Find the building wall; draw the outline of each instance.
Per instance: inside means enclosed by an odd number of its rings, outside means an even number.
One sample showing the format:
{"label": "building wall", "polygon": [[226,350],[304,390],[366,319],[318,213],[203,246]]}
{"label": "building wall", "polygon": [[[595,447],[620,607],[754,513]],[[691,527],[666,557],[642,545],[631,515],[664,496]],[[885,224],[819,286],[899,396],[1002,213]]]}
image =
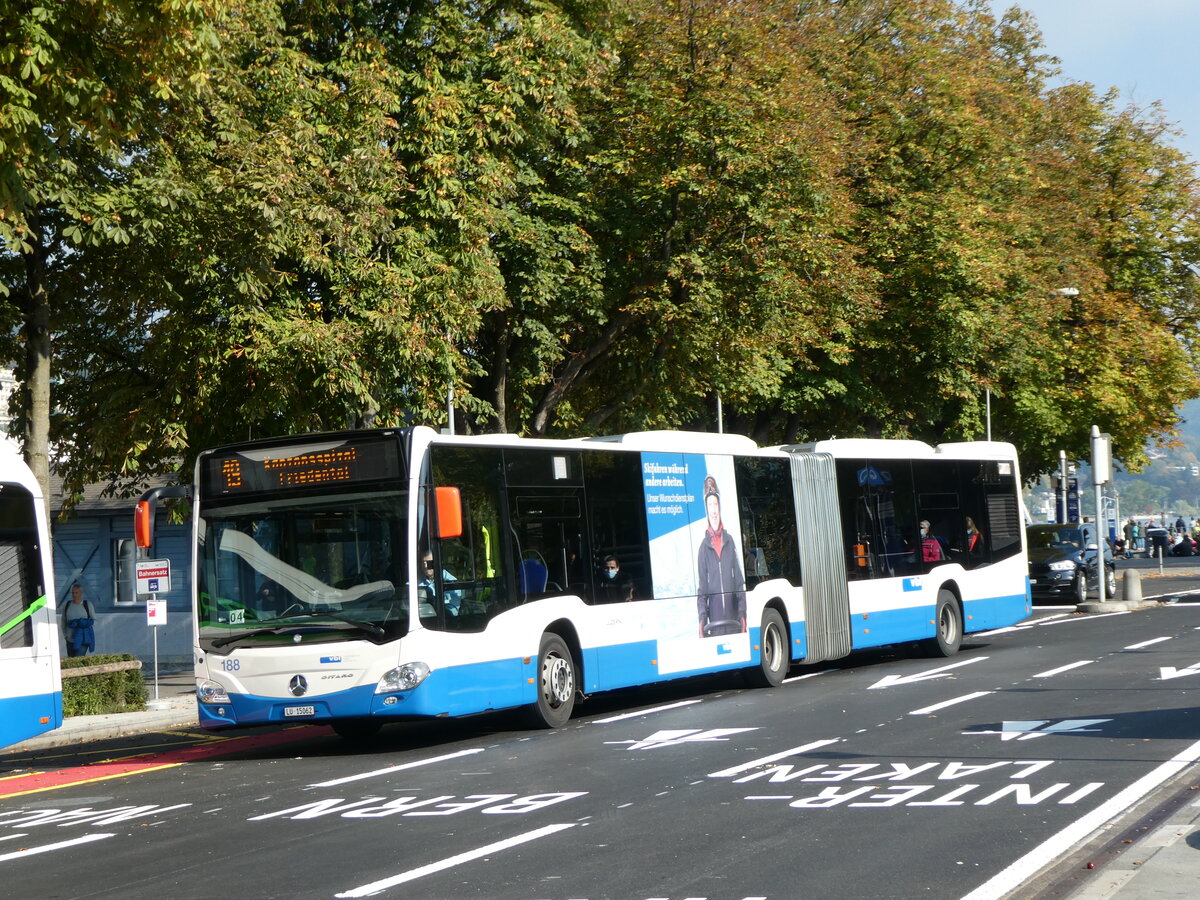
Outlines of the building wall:
{"label": "building wall", "polygon": [[191,670],[192,666],[190,606],[191,560],[189,525],[170,525],[159,518],[154,558],[171,560],[171,592],[157,596],[167,601],[167,624],[160,626],[147,625],[145,597],[137,597],[131,602],[118,602],[119,579],[123,574],[128,586],[128,596],[133,598],[131,545],[126,544],[127,553],[123,568],[118,558],[121,541],[132,542],[132,500],[127,509],[81,513],[67,522],[55,522],[52,527],[53,537],[56,600],[60,611],[70,599],[70,586],[78,580],[95,616],[96,653],[130,653],[142,659],[147,680],[152,681],[154,670],[154,632],[157,628],[159,673]]}

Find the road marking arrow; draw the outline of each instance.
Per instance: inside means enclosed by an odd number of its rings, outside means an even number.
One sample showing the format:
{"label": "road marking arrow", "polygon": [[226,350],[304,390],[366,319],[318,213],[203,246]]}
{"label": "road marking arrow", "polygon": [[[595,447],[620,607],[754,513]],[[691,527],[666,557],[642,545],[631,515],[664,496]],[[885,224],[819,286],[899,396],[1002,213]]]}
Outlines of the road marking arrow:
{"label": "road marking arrow", "polygon": [[881,689],[899,685],[909,684],[931,679],[943,677],[951,670],[988,659],[986,656],[981,656],[937,668],[913,675],[889,675],[869,687],[869,689]]}
{"label": "road marking arrow", "polygon": [[989,730],[962,732],[966,735],[978,735],[999,734],[1003,741],[1036,739],[1051,734],[1074,733],[1099,733],[1102,729],[1091,727],[1113,721],[1112,719],[1069,719],[1057,721],[1048,720],[1004,721],[999,731]]}
{"label": "road marking arrow", "polygon": [[1196,663],[1188,667],[1181,669],[1173,667],[1160,667],[1160,679],[1165,680],[1192,675],[1200,674],[1200,663]]}
{"label": "road marking arrow", "polygon": [[727,741],[730,735],[752,731],[758,728],[720,728],[707,730],[695,729],[661,730],[640,741],[610,741],[605,744],[626,744],[630,750],[648,750],[694,742],[706,742]]}

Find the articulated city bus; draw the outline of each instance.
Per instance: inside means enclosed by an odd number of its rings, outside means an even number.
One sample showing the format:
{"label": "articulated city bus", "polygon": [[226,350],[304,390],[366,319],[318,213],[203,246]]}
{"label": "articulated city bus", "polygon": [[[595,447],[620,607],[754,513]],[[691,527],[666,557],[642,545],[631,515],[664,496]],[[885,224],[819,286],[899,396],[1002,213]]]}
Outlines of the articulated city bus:
{"label": "articulated city bus", "polygon": [[908,441],[842,440],[766,449],[741,436],[667,432],[560,441],[494,435],[454,437],[415,427],[260,440],[203,451],[196,464],[195,487],[194,645],[200,723],[213,729],[283,721],[327,722],[347,737],[371,734],[388,721],[522,707],[536,726],[560,727],[582,695],[713,672],[741,670],[764,687],[781,684],[792,663],[834,659],[864,647],[915,641],[944,656],[956,653],[964,633],[1012,624],[1031,613],[1015,449],[1004,443],[926,444]]}
{"label": "articulated city bus", "polygon": [[52,571],[51,544],[42,491],[30,470],[13,446],[0,440],[0,746],[7,746],[62,725],[62,698],[58,631],[56,622]]}

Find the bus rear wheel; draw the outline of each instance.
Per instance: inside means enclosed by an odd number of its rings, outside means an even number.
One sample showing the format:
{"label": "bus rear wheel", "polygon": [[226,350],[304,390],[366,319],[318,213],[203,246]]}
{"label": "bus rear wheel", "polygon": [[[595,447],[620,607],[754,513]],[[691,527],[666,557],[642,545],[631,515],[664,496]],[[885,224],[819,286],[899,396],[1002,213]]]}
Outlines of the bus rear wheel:
{"label": "bus rear wheel", "polygon": [[777,687],[781,685],[789,669],[790,659],[787,631],[783,619],[775,609],[768,608],[764,610],[759,637],[760,657],[759,666],[746,670],[750,684],[761,687]]}
{"label": "bus rear wheel", "polygon": [[951,591],[943,589],[938,592],[935,618],[936,632],[935,638],[930,643],[930,649],[935,656],[949,657],[955,655],[960,648],[963,636],[963,624],[962,613],[956,596]]}
{"label": "bus rear wheel", "polygon": [[533,727],[557,728],[567,723],[573,712],[576,689],[576,674],[574,662],[567,644],[556,634],[548,633],[542,636],[537,663],[537,700],[528,708],[527,717]]}

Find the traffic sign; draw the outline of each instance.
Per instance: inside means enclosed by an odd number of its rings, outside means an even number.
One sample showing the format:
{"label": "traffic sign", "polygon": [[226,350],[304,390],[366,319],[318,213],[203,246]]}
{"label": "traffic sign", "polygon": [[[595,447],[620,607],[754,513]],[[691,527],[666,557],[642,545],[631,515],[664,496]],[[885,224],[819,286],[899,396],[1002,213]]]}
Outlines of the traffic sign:
{"label": "traffic sign", "polygon": [[170,559],[160,560],[139,560],[135,562],[136,593],[140,595],[166,593],[170,592]]}

